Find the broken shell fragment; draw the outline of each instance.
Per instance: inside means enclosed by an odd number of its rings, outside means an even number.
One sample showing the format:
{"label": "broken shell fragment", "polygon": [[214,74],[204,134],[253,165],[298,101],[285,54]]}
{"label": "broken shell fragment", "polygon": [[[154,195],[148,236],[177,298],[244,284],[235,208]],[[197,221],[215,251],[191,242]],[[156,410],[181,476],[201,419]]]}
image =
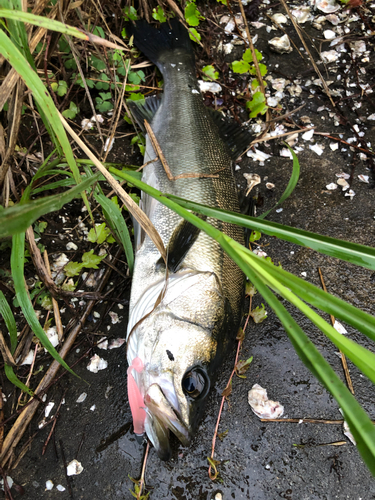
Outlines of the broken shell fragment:
{"label": "broken shell fragment", "polygon": [[202,92],[207,92],[218,93],[222,91],[222,87],[217,83],[200,80],[198,80],[199,85],[201,93]]}
{"label": "broken shell fragment", "polygon": [[247,181],[247,189],[245,195],[245,196],[249,196],[248,195],[254,186],[255,186],[261,182],[261,179],[259,175],[254,173],[249,173],[251,174],[245,173],[243,175]]}
{"label": "broken shell fragment", "polygon": [[284,14],[280,13],[275,13],[272,17],[271,15],[271,20],[278,24],[283,24],[287,23],[287,18]]}
{"label": "broken shell fragment", "polygon": [[254,413],[260,418],[268,419],[273,418],[277,418],[282,416],[284,412],[284,407],[278,402],[272,401],[268,399],[267,393],[266,389],[262,388],[259,384],[255,384],[249,392],[248,395],[248,401],[251,408]]}
{"label": "broken shell fragment", "polygon": [[335,12],[340,9],[340,5],[334,0],[316,0],[315,3],[315,7],[321,11],[327,14],[329,14]]}
{"label": "broken shell fragment", "polygon": [[337,36],[335,32],[331,30],[325,30],[323,33],[324,38],[327,40],[333,40]]}
{"label": "broken shell fragment", "polygon": [[276,37],[268,41],[269,44],[272,50],[276,52],[281,54],[284,53],[289,53],[293,50],[290,44],[289,36],[285,35],[281,37]]}
{"label": "broken shell fragment", "polygon": [[306,6],[304,6],[300,7],[300,8],[292,10],[291,13],[299,24],[302,24],[311,18],[310,7]]}
{"label": "broken shell fragment", "polygon": [[341,55],[334,50],[329,50],[331,51],[327,51],[321,52],[321,58],[324,63],[328,63],[337,61],[340,56]]}
{"label": "broken shell fragment", "polygon": [[346,191],[350,186],[348,182],[343,178],[339,178],[337,182],[337,184],[341,186],[343,191]]}
{"label": "broken shell fragment", "polygon": [[88,370],[94,373],[98,373],[99,370],[102,370],[107,368],[108,364],[108,362],[102,358],[95,354],[90,360],[90,362],[87,366]]}
{"label": "broken shell fragment", "polygon": [[266,188],[270,190],[274,189],[275,188],[275,184],[268,182],[266,184]]}
{"label": "broken shell fragment", "polygon": [[338,188],[336,187],[338,187],[336,183],[331,183],[327,185],[326,184],[326,189],[329,190],[334,190]]}
{"label": "broken shell fragment", "polygon": [[80,474],[83,470],[82,464],[75,459],[74,458],[67,466],[67,475],[69,476],[76,475]]}

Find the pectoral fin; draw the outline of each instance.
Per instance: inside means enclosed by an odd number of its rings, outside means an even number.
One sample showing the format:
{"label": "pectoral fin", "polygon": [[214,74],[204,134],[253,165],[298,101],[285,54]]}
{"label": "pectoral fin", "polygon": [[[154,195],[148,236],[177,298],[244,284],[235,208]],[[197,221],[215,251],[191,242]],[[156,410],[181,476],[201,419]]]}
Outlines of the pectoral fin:
{"label": "pectoral fin", "polygon": [[[196,226],[183,219],[175,229],[169,241],[167,249],[167,260],[169,272],[173,273],[177,272],[188,252],[192,247],[199,235],[200,231]],[[165,264],[160,258],[156,266],[158,266]],[[199,216],[204,220],[207,218],[204,216]]]}

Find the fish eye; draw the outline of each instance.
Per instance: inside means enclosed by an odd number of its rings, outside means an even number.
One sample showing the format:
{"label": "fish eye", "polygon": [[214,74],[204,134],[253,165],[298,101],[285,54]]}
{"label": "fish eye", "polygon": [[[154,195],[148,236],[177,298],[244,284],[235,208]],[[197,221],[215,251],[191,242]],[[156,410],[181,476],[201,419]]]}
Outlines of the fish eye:
{"label": "fish eye", "polygon": [[189,396],[195,399],[199,398],[202,394],[206,394],[206,389],[208,385],[207,380],[202,371],[197,369],[193,369],[186,373],[182,381],[182,387],[185,393]]}

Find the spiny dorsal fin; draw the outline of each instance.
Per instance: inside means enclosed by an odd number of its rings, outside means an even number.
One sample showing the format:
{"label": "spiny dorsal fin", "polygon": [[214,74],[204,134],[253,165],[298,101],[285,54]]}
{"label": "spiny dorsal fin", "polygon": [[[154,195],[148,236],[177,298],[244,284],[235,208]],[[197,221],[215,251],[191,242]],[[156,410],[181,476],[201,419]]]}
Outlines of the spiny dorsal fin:
{"label": "spiny dorsal fin", "polygon": [[144,123],[144,118],[151,124],[152,120],[160,106],[162,94],[158,94],[146,98],[144,103],[136,101],[128,101],[128,106],[135,119],[143,132],[145,132]]}
{"label": "spiny dorsal fin", "polygon": [[222,113],[211,108],[207,108],[208,111],[211,117],[217,126],[219,131],[220,137],[230,150],[231,158],[235,160],[246,150],[254,136],[248,130],[236,122],[223,116]]}

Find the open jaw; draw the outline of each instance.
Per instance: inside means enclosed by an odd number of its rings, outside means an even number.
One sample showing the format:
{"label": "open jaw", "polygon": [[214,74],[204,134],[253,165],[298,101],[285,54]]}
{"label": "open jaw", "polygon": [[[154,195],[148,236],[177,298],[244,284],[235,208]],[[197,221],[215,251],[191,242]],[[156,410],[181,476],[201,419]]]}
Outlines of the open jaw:
{"label": "open jaw", "polygon": [[188,445],[190,441],[190,435],[187,426],[184,424],[168,401],[158,384],[152,384],[147,391],[144,398],[144,402],[146,407],[145,432],[155,448],[160,458],[164,460],[168,460],[171,454],[169,438],[169,429],[177,437],[184,446]]}

